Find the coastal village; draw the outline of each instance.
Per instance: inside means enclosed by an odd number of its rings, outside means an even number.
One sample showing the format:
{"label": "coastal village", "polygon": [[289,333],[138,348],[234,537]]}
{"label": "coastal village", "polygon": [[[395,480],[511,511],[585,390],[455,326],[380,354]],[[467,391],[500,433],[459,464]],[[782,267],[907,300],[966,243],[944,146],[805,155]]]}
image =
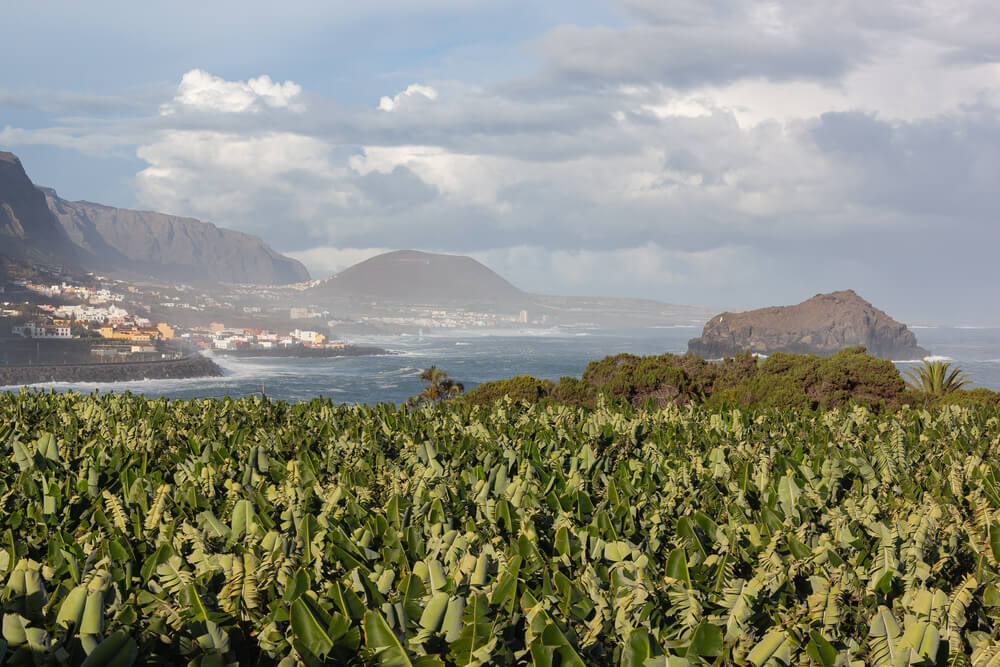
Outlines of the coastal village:
{"label": "coastal village", "polygon": [[[151,318],[139,313],[149,312],[149,298],[163,296],[159,290],[142,288],[96,276],[94,285],[83,285],[52,271],[53,281],[16,280],[0,289],[0,316],[10,325],[0,330],[0,337],[17,337],[39,341],[62,341],[77,340],[89,342],[91,355],[95,357],[147,355],[163,353],[165,349],[210,350],[265,350],[300,347],[315,350],[344,348],[346,341],[330,341],[323,332],[298,326],[284,331],[257,327],[228,326],[222,321],[213,321],[199,326],[185,326],[159,318]],[[189,305],[174,298],[160,303],[168,308],[193,309],[206,307]],[[301,319],[313,315],[306,309],[291,308],[288,319]],[[198,302],[205,303],[200,294]]]}
{"label": "coastal village", "polygon": [[[350,347],[344,337],[332,338],[330,333],[339,326],[362,327],[377,331],[408,328],[414,330],[467,329],[546,325],[547,317],[530,318],[527,310],[506,314],[414,305],[350,319],[339,319],[319,306],[295,306],[289,297],[314,285],[316,281],[279,287],[222,286],[211,294],[187,285],[145,286],[91,274],[85,284],[64,273],[60,267],[35,266],[31,279],[15,279],[0,287],[0,338],[30,340],[40,344],[49,341],[77,341],[78,350],[86,348],[93,362],[167,359],[202,351],[237,353],[304,350],[314,353]],[[0,364],[19,363],[6,353],[0,356]],[[84,362],[77,353],[73,363]]]}

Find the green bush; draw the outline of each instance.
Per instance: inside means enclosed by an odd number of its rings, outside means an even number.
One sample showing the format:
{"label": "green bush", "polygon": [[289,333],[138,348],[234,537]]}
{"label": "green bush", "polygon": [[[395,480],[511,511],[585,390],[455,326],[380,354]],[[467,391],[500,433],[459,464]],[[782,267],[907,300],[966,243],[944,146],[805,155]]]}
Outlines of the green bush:
{"label": "green bush", "polygon": [[539,379],[529,375],[524,375],[507,379],[483,383],[463,396],[460,400],[470,405],[490,405],[499,399],[508,396],[515,400],[521,400],[531,403],[537,403],[548,395],[553,385],[551,381]]}
{"label": "green bush", "polygon": [[[526,376],[485,383],[462,399],[469,404],[487,405],[506,395],[532,403],[551,403],[581,407],[594,407],[599,395],[610,403],[650,407],[694,403],[716,408],[731,406],[740,407],[809,410],[834,409],[851,404],[863,405],[874,410],[895,410],[905,404],[916,406],[931,405],[926,396],[909,390],[892,362],[868,355],[863,346],[844,350],[830,357],[777,352],[761,361],[749,353],[733,356],[719,363],[710,363],[696,356],[667,354],[652,356],[617,354],[589,364],[580,379],[564,377],[557,384]],[[946,399],[949,404],[998,406],[997,393],[986,390],[959,391]]]}
{"label": "green bush", "polygon": [[596,395],[592,386],[583,380],[572,377],[563,377],[553,388],[549,398],[552,403],[577,407],[593,408],[596,403]]}
{"label": "green bush", "polygon": [[984,388],[978,388],[969,390],[959,390],[951,392],[931,400],[932,407],[940,407],[948,405],[956,405],[964,407],[973,407],[1000,408],[1000,393]]}

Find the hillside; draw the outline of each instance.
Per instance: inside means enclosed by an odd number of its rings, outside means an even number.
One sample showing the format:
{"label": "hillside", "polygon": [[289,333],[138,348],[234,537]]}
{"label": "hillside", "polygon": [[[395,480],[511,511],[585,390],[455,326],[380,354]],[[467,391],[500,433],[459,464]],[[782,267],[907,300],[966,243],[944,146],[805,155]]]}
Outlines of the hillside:
{"label": "hillside", "polygon": [[309,274],[301,263],[276,252],[259,238],[192,219],[152,212],[121,209],[88,202],[72,202],[61,199],[53,189],[35,187],[15,154],[0,151],[0,254],[24,262],[81,268],[125,279],[152,279],[169,281],[286,284],[309,280]]}
{"label": "hillside", "polygon": [[428,304],[454,302],[475,303],[487,302],[504,303],[524,300],[527,295],[495,272],[471,257],[429,253],[411,250],[400,250],[370,258],[339,273],[313,289],[315,294],[342,297],[356,297],[395,302]]}
{"label": "hillside", "polygon": [[51,188],[41,188],[49,207],[77,248],[81,263],[95,271],[137,278],[149,277],[190,282],[216,282],[270,284],[287,284],[309,280],[309,274],[301,263],[278,253],[257,237],[226,229],[190,218],[177,217],[155,212],[120,209],[84,201],[71,202],[61,198]]}
{"label": "hillside", "polygon": [[76,265],[77,257],[73,244],[46,204],[45,196],[36,189],[26,174],[20,161],[14,154],[0,151],[0,253],[16,260],[56,265]]}

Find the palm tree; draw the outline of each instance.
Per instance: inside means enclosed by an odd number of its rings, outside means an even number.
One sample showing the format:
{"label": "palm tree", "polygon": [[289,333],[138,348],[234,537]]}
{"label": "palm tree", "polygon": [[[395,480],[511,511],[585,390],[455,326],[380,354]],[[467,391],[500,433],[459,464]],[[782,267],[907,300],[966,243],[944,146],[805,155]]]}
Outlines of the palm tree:
{"label": "palm tree", "polygon": [[967,373],[962,373],[961,369],[956,368],[949,373],[950,362],[923,360],[924,366],[911,368],[903,373],[908,377],[907,384],[915,390],[934,395],[941,395],[953,392],[970,383]]}
{"label": "palm tree", "polygon": [[444,371],[432,365],[421,373],[420,378],[428,384],[419,395],[412,397],[406,402],[410,405],[420,405],[424,403],[435,403],[441,400],[452,398],[464,392],[464,384],[451,380]]}

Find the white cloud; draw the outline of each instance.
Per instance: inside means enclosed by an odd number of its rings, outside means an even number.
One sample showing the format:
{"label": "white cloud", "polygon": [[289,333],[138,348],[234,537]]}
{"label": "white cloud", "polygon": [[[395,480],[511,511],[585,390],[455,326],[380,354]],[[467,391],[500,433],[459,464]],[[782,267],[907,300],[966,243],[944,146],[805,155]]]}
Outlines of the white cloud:
{"label": "white cloud", "polygon": [[244,81],[228,81],[199,69],[189,71],[183,75],[172,104],[164,105],[161,109],[162,114],[176,113],[179,107],[193,110],[229,113],[239,113],[258,110],[263,107],[301,111],[303,107],[299,99],[302,87],[291,81],[280,83],[273,81],[267,74]]}
{"label": "white cloud", "polygon": [[411,84],[403,91],[392,97],[386,96],[381,97],[378,108],[383,111],[390,112],[398,109],[408,100],[420,97],[432,101],[438,99],[438,93],[433,87],[417,84]]}
{"label": "white cloud", "polygon": [[137,195],[140,202],[155,209],[202,218],[260,234],[285,224],[298,234],[332,208],[348,207],[362,199],[360,193],[344,182],[345,168],[331,160],[329,145],[321,139],[290,133],[269,132],[251,136],[211,131],[173,131],[163,133],[158,141],[138,148],[137,155],[150,165],[136,175]]}

